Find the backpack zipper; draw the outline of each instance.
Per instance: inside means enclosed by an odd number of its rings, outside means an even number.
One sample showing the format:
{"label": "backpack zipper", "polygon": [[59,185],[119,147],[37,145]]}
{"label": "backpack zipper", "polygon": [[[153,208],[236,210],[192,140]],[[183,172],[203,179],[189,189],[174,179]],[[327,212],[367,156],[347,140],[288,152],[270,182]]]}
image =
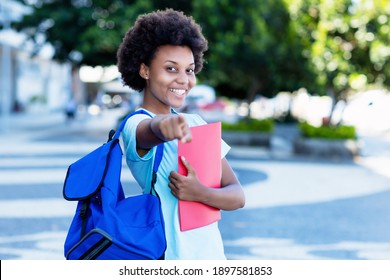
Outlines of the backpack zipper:
{"label": "backpack zipper", "polygon": [[80,258],[80,259],[87,260],[94,260],[110,246],[112,242],[110,240],[103,237],[103,238],[94,245],[91,249],[92,250],[87,251],[86,254],[82,255]]}

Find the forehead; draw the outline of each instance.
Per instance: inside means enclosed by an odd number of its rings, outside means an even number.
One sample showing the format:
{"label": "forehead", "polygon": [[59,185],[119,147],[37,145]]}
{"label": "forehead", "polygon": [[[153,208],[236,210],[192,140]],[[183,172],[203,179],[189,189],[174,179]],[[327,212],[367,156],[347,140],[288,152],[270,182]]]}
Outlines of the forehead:
{"label": "forehead", "polygon": [[155,54],[153,61],[162,63],[167,62],[174,62],[180,64],[185,64],[189,65],[194,63],[194,59],[192,51],[188,46],[163,45],[163,46],[158,47],[158,48]]}

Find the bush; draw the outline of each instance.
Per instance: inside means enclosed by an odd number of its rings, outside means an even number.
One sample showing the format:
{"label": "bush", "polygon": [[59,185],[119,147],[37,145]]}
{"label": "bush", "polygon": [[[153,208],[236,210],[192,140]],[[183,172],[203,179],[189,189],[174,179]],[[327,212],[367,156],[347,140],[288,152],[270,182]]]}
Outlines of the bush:
{"label": "bush", "polygon": [[274,127],[274,121],[271,119],[265,119],[261,120],[255,119],[244,119],[234,123],[222,123],[222,129],[228,131],[235,131],[256,132],[265,132],[269,133],[273,131]]}
{"label": "bush", "polygon": [[313,126],[304,121],[299,124],[299,129],[302,136],[309,138],[314,138],[331,139],[335,140],[342,139],[357,139],[355,127],[351,126],[343,125],[331,126],[333,125],[325,125],[318,127]]}

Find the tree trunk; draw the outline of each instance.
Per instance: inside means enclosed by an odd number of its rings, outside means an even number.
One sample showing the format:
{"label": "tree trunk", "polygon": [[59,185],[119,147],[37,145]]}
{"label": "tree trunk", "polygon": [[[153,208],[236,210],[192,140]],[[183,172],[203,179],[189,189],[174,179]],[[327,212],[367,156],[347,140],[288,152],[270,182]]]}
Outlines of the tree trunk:
{"label": "tree trunk", "polygon": [[250,104],[254,101],[256,96],[258,92],[261,88],[261,85],[259,81],[255,78],[253,78],[250,86],[248,89],[246,98],[248,105],[248,112],[247,119],[250,119],[251,117],[251,111]]}
{"label": "tree trunk", "polygon": [[333,116],[334,108],[335,110],[336,99],[336,95],[333,87],[331,86],[329,86],[327,92],[327,97],[328,95],[331,99],[331,107],[329,115],[323,118],[322,123],[322,125],[329,125],[331,122]]}

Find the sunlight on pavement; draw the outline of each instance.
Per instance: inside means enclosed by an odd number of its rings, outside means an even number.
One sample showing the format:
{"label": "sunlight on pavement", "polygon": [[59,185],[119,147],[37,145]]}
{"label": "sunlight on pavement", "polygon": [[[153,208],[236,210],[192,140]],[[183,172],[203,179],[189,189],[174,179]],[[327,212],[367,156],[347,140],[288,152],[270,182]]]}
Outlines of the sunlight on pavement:
{"label": "sunlight on pavement", "polygon": [[243,239],[225,241],[225,246],[230,247],[245,247],[248,254],[230,254],[226,257],[230,259],[250,259],[254,260],[258,259],[285,260],[307,260],[314,259],[318,260],[323,259],[344,259],[342,254],[355,254],[357,259],[371,259],[375,260],[384,259],[390,259],[390,243],[378,243],[356,242],[342,242],[331,244],[299,244],[290,239],[260,238],[241,238]]}
{"label": "sunlight on pavement", "polygon": [[[65,259],[63,253],[64,241],[66,237],[66,232],[42,232],[40,233],[24,235],[8,236],[4,236],[0,237],[0,255],[7,256],[11,259],[20,260],[60,260]],[[15,246],[16,244],[34,243],[34,247],[22,246]]]}
{"label": "sunlight on pavement", "polygon": [[257,182],[244,186],[244,191],[246,195],[246,204],[245,208],[250,209],[255,208],[312,203],[331,201],[338,199],[355,197],[379,192],[390,189],[390,185],[388,179],[384,177],[379,177],[372,171],[357,165],[337,165],[329,164],[325,170],[323,165],[302,162],[293,164],[286,162],[257,162],[231,161],[232,168],[244,168],[250,170],[257,171],[261,170],[268,175],[267,181]]}

